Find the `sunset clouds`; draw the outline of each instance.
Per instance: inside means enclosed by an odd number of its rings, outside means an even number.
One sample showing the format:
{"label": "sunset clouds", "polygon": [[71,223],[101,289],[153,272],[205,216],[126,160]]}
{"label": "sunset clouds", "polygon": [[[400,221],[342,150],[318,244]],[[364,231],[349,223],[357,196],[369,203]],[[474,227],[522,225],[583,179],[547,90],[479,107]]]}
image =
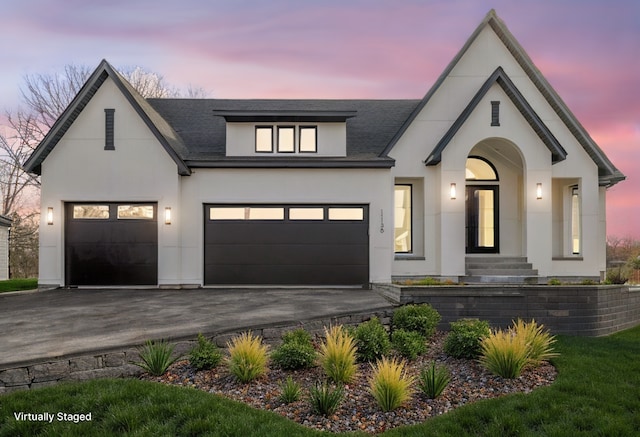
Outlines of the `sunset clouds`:
{"label": "sunset clouds", "polygon": [[0,95],[3,109],[17,107],[24,73],[53,73],[72,63],[96,66],[103,57],[117,67],[139,65],[164,75],[168,82],[184,88],[190,84],[209,90],[211,98],[421,98],[491,8],[495,9],[547,79],[608,156],[629,179],[610,190],[608,210],[608,234],[640,238],[640,52],[640,3],[636,0],[543,0],[521,1],[506,0],[378,1],[302,1],[258,0],[232,1],[181,0],[87,2],[82,0],[25,0],[4,5],[0,30],[3,63],[0,69]]}

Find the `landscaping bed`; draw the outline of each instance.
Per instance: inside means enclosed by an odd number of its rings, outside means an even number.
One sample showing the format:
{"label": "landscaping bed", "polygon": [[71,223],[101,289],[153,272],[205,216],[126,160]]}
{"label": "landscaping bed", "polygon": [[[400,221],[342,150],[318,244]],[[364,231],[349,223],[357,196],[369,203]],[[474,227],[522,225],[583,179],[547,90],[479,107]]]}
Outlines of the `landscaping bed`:
{"label": "landscaping bed", "polygon": [[[376,433],[400,426],[421,423],[433,416],[437,416],[469,403],[513,393],[526,393],[552,383],[557,375],[556,369],[547,362],[536,368],[528,368],[516,379],[507,379],[493,375],[475,360],[457,359],[448,356],[443,349],[446,332],[438,332],[428,340],[429,347],[427,353],[412,361],[407,361],[406,371],[408,375],[417,376],[422,368],[432,361],[447,367],[451,376],[451,381],[440,397],[429,399],[418,391],[414,392],[411,400],[393,411],[385,412],[380,408],[369,391],[368,379],[373,371],[369,363],[358,364],[358,373],[353,381],[344,386],[345,396],[340,406],[334,414],[325,416],[314,413],[307,399],[309,389],[327,378],[320,367],[287,372],[271,366],[266,374],[246,384],[239,383],[224,364],[212,370],[196,371],[187,360],[175,362],[163,376],[155,377],[145,374],[140,379],[174,385],[191,387],[242,402],[256,408],[271,411],[310,428],[334,432],[357,431]],[[281,384],[289,375],[302,386],[303,394],[300,400],[286,405],[280,400]]]}

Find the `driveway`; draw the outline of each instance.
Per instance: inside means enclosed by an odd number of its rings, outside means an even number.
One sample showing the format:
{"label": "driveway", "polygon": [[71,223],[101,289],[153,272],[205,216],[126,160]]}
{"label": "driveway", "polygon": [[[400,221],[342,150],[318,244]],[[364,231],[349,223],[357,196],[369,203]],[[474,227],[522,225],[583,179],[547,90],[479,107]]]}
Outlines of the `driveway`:
{"label": "driveway", "polygon": [[178,290],[156,289],[60,289],[36,292],[0,294],[0,368],[13,364],[113,348],[141,344],[148,339],[178,339],[192,337],[199,332],[210,334],[241,330],[247,328],[341,315],[392,307],[390,303],[373,291],[360,289],[194,289]]}

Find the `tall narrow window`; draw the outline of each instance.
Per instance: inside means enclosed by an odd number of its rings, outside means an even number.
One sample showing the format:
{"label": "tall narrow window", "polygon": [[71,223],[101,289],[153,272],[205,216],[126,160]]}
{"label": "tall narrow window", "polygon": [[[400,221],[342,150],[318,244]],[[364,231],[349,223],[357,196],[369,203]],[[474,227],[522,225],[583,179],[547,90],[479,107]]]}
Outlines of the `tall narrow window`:
{"label": "tall narrow window", "polygon": [[291,153],[295,152],[295,127],[291,126],[281,127],[280,125],[277,129],[278,135],[278,152],[285,153]]}
{"label": "tall narrow window", "polygon": [[572,253],[576,255],[580,254],[581,250],[581,243],[580,208],[580,202],[579,191],[578,187],[571,187],[571,229],[572,249]]}
{"label": "tall narrow window", "polygon": [[491,101],[491,126],[500,126],[500,119],[499,115],[500,101]]}
{"label": "tall narrow window", "polygon": [[105,145],[104,150],[115,150],[114,139],[114,115],[115,109],[105,109]]}
{"label": "tall narrow window", "polygon": [[412,253],[412,247],[412,185],[395,185],[394,202],[394,224],[394,236],[395,240],[394,249],[396,253]]}
{"label": "tall narrow window", "polygon": [[273,152],[273,128],[270,126],[257,126],[256,129],[256,152],[270,153]]}

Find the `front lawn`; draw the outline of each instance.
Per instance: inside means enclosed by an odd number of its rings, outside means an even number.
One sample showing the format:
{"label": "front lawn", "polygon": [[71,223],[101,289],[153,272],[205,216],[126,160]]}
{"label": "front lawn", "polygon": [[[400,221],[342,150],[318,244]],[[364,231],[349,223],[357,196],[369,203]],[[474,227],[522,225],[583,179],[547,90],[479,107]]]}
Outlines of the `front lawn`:
{"label": "front lawn", "polygon": [[24,290],[30,290],[38,288],[38,282],[37,278],[28,278],[24,279],[13,279],[0,281],[0,293],[4,292]]}
{"label": "front lawn", "polygon": [[[561,355],[553,360],[560,373],[552,386],[536,390],[529,394],[510,395],[465,406],[416,426],[399,428],[382,434],[386,436],[448,436],[569,435],[573,437],[599,435],[640,435],[640,326],[627,331],[603,338],[559,337],[556,349]],[[58,386],[0,396],[0,436],[33,435],[161,435],[291,436],[319,434],[269,412],[256,410],[245,405],[192,389],[181,388],[136,380],[99,380]],[[55,422],[51,424],[38,422],[19,422],[13,417],[16,412],[44,413],[92,413],[92,422]]]}

